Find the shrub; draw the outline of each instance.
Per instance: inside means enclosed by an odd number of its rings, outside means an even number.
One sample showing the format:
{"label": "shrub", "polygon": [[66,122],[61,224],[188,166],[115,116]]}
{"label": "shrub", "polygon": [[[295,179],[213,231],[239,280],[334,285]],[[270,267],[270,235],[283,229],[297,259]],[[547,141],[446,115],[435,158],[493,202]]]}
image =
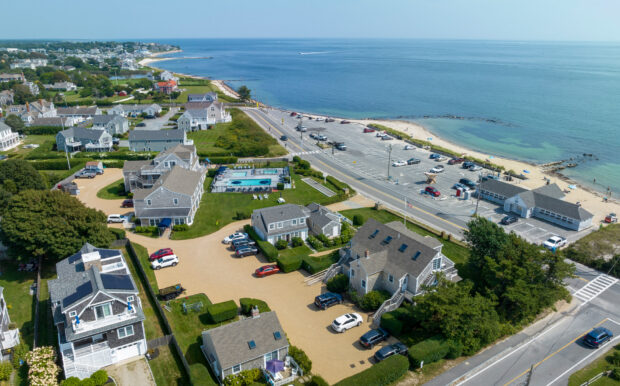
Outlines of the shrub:
{"label": "shrub", "polygon": [[277,185],[277,190],[281,191],[284,190],[284,183],[278,182]]}
{"label": "shrub", "polygon": [[126,238],[126,233],[124,229],[116,228],[108,228],[115,236],[117,240],[122,240]]}
{"label": "shrub", "polygon": [[421,363],[427,364],[435,362],[440,360],[447,356],[450,351],[450,344],[440,336],[434,336],[410,347],[408,351],[408,356],[412,367],[419,368]]}
{"label": "shrub", "polygon": [[[609,362],[615,366],[620,366],[620,351],[614,351],[612,355],[607,358]],[[620,349],[620,346],[617,346],[618,349]]]}
{"label": "shrub", "polygon": [[365,219],[363,215],[359,214],[357,214],[353,216],[353,225],[358,226],[360,226],[364,224],[365,223]]}
{"label": "shrub", "polygon": [[11,377],[10,376],[13,371],[13,367],[11,363],[6,361],[0,363],[0,380],[7,380]]}
{"label": "shrub", "polygon": [[23,343],[19,344],[13,348],[12,363],[13,367],[17,369],[18,368],[20,367],[20,360],[21,360],[25,361],[26,355],[29,351],[27,346]]}
{"label": "shrub", "polygon": [[365,370],[350,377],[346,378],[335,384],[335,386],[349,386],[366,385],[381,386],[388,385],[394,382],[404,375],[408,371],[409,365],[407,359],[401,355],[395,355],[380,362]]}
{"label": "shrub", "polygon": [[303,350],[295,346],[290,345],[289,350],[289,354],[295,361],[303,371],[305,373],[309,373],[312,368],[312,362]]}
{"label": "shrub", "polygon": [[337,293],[341,293],[345,292],[348,288],[349,284],[349,277],[344,274],[338,274],[333,277],[329,279],[326,285],[328,291]]}
{"label": "shrub", "polygon": [[317,234],[317,239],[320,240],[327,248],[330,244],[330,240],[327,237],[327,236],[323,234],[319,234],[318,236]]}
{"label": "shrub", "polygon": [[305,170],[309,170],[311,166],[312,165],[308,162],[310,161],[303,160],[299,160],[299,161],[295,163],[297,163],[298,168]]}
{"label": "shrub", "polygon": [[617,381],[620,381],[620,367],[615,367],[611,370],[610,377],[611,378]]}
{"label": "shrub", "polygon": [[275,247],[280,250],[286,249],[288,245],[287,241],[282,239],[276,242]]}
{"label": "shrub", "polygon": [[236,304],[233,300],[223,302],[214,304],[207,306],[207,312],[210,318],[213,323],[217,323],[234,318],[237,314],[238,308]]}
{"label": "shrub", "polygon": [[211,178],[215,177],[217,173],[218,169],[209,169],[207,173],[207,176]]}
{"label": "shrub", "polygon": [[317,273],[326,269],[334,263],[334,261],[326,256],[317,257],[307,256],[302,257],[302,264],[301,268],[312,274]]}
{"label": "shrub", "polygon": [[390,298],[391,295],[388,292],[380,290],[373,290],[364,295],[360,300],[359,305],[362,310],[367,311],[376,311],[381,305],[385,301]]}
{"label": "shrub", "polygon": [[79,378],[75,377],[69,377],[61,382],[61,386],[79,386],[81,385],[81,381]]}
{"label": "shrub", "polygon": [[106,371],[104,370],[98,370],[91,375],[90,378],[94,383],[97,386],[102,386],[106,383],[108,379],[108,375]]}
{"label": "shrub", "polygon": [[302,239],[299,237],[293,237],[292,240],[292,246],[295,247],[299,247],[303,245],[304,244]]}
{"label": "shrub", "polygon": [[309,381],[305,383],[305,385],[310,386],[329,386],[329,384],[321,377],[317,375],[313,375]]}
{"label": "shrub", "polygon": [[313,236],[309,236],[307,239],[308,243],[316,250],[324,248],[322,242],[315,237]]}
{"label": "shrub", "polygon": [[260,313],[269,312],[270,309],[266,302],[259,299],[247,298],[241,298],[240,301],[241,312],[246,315],[250,315],[251,310],[253,306],[257,306]]}
{"label": "shrub", "polygon": [[403,323],[396,316],[393,312],[387,312],[382,315],[380,325],[393,336],[398,336],[402,331],[403,327]]}
{"label": "shrub", "polygon": [[244,226],[244,230],[252,239],[256,241],[258,248],[261,252],[270,262],[274,262],[278,256],[278,251],[273,245],[266,241],[260,239],[257,234],[254,230],[251,225],[248,224]]}
{"label": "shrub", "polygon": [[86,378],[81,381],[80,386],[95,386],[95,382],[90,378]]}
{"label": "shrub", "polygon": [[298,270],[301,266],[302,260],[301,256],[296,255],[294,256],[279,256],[276,260],[278,265],[282,271],[286,273]]}
{"label": "shrub", "polygon": [[449,341],[448,342],[449,350],[446,356],[446,358],[451,359],[455,359],[463,355],[464,345],[460,342],[452,340],[451,340]]}
{"label": "shrub", "polygon": [[253,384],[256,381],[262,378],[262,374],[260,369],[254,368],[256,369],[245,370],[233,375],[229,375],[224,379],[223,384],[229,386],[227,385],[234,386],[245,386]]}
{"label": "shrub", "polygon": [[177,224],[179,225],[174,225],[172,229],[174,230],[172,231],[185,231],[189,230],[189,225],[187,224]]}

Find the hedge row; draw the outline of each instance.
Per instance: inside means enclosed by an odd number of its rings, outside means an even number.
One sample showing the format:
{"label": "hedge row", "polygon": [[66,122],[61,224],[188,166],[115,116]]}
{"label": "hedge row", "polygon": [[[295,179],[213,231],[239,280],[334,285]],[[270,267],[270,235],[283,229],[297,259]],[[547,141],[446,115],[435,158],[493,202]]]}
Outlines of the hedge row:
{"label": "hedge row", "polygon": [[261,240],[258,236],[254,230],[251,225],[248,224],[244,226],[244,230],[252,239],[256,241],[257,246],[259,250],[270,262],[275,262],[279,254],[277,249],[270,243],[266,241]]}
{"label": "hedge row", "polygon": [[347,386],[368,385],[379,386],[388,385],[398,380],[408,371],[409,365],[408,359],[401,355],[394,355],[380,362],[365,370],[350,377],[346,378],[335,384],[335,386]]}
{"label": "hedge row", "polygon": [[[66,159],[55,159],[53,160],[30,161],[31,165],[37,170],[68,170],[68,167]],[[88,160],[88,159],[81,159],[77,160],[71,160],[71,168],[78,167],[83,168]]]}
{"label": "hedge row", "polygon": [[249,315],[253,306],[257,306],[260,313],[268,312],[271,311],[267,303],[259,299],[247,298],[241,298],[240,303],[242,314]]}
{"label": "hedge row", "polygon": [[152,159],[159,153],[155,152],[128,152],[122,151],[120,152],[104,152],[100,153],[88,152],[80,152],[75,154],[72,158],[80,158],[85,157],[102,160],[108,159],[121,160],[147,160]]}
{"label": "hedge row", "polygon": [[62,131],[62,126],[29,126],[18,130],[19,134],[32,135],[56,135],[60,131]]}
{"label": "hedge row", "polygon": [[207,307],[207,313],[213,323],[217,323],[234,318],[236,315],[237,317],[238,308],[236,304],[233,300],[229,300],[224,302],[212,304]]}
{"label": "hedge row", "polygon": [[450,343],[440,336],[434,336],[410,347],[408,353],[409,360],[412,367],[419,368],[421,363],[428,364],[438,361],[446,357],[450,351]]}
{"label": "hedge row", "polygon": [[279,256],[276,260],[278,265],[282,271],[286,273],[298,270],[302,264],[302,256]]}

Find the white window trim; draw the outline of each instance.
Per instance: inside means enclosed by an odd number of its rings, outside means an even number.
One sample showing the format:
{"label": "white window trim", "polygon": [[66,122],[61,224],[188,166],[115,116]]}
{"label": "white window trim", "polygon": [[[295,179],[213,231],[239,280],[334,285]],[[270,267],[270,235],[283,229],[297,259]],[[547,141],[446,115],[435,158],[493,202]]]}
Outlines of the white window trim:
{"label": "white window trim", "polygon": [[69,317],[73,317],[77,316],[77,311],[70,311],[69,313]]}
{"label": "white window trim", "polygon": [[134,300],[134,296],[128,296],[127,299],[128,302],[133,302]]}
{"label": "white window trim", "polygon": [[[241,372],[242,370],[242,365],[240,364],[236,364],[238,365],[234,365],[231,370],[232,370],[232,374],[237,374]],[[238,370],[235,371],[235,368],[238,367]]]}
{"label": "white window trim", "polygon": [[[103,303],[93,306],[93,310],[95,315],[96,320],[103,320],[111,316],[113,316],[113,311],[111,302],[105,302],[107,303]],[[110,311],[110,314],[106,316],[105,314],[105,312],[103,317],[98,317],[97,314],[97,308],[100,307],[103,309],[106,306],[108,306]]]}
{"label": "white window trim", "polygon": [[174,205],[178,205],[178,198],[173,198],[173,203]]}
{"label": "white window trim", "polygon": [[[117,335],[119,339],[121,339],[129,337],[134,335],[135,333],[133,326],[134,325],[130,325],[122,327],[118,329],[117,330]],[[131,333],[128,333],[128,329],[132,330],[131,331]],[[121,333],[121,332],[125,334],[123,336]]]}
{"label": "white window trim", "polygon": [[283,228],[283,223],[282,222],[278,222],[277,225],[277,226],[279,229]]}
{"label": "white window trim", "polygon": [[270,223],[269,225],[269,229],[271,230],[275,229],[275,225],[274,223]]}

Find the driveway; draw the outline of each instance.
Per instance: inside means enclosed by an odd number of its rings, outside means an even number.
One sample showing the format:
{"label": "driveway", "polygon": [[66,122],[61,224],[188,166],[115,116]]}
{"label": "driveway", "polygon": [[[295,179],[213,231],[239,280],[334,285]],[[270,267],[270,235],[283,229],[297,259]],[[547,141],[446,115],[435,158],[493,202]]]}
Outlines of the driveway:
{"label": "driveway", "polygon": [[162,127],[166,125],[172,116],[173,116],[178,112],[179,108],[177,107],[171,107],[167,113],[162,116],[158,118],[150,119],[145,119],[142,121],[147,126],[141,127],[137,127],[134,129],[145,130],[158,130],[162,129]]}
{"label": "driveway", "polygon": [[[155,272],[160,288],[181,282],[188,294],[205,293],[213,303],[232,299],[238,303],[241,297],[250,297],[265,300],[272,310],[276,311],[285,331],[293,344],[303,349],[313,361],[313,372],[322,375],[330,384],[370,367],[372,355],[383,345],[379,345],[373,350],[362,349],[356,341],[368,330],[367,315],[356,309],[350,304],[336,305],[324,311],[317,310],[313,303],[315,297],[326,289],[319,284],[308,286],[303,281],[308,274],[303,271],[281,274],[259,279],[252,276],[255,269],[268,263],[262,256],[237,259],[221,240],[226,236],[242,228],[249,220],[232,223],[211,235],[189,240],[156,239],[128,233],[129,239],[146,247],[150,254],[160,248],[171,247],[179,257],[181,264]],[[103,200],[96,197],[97,191],[121,177],[120,169],[108,169],[104,175],[91,180],[84,180],[79,184],[81,192],[78,198],[88,206],[100,209],[108,214],[121,212],[119,200]],[[333,333],[329,327],[336,317],[349,312],[359,312],[364,317],[364,324],[342,334]],[[359,197],[337,205],[342,209],[356,208],[372,203]]]}
{"label": "driveway", "polygon": [[131,386],[135,385],[156,386],[156,384],[153,378],[149,365],[144,357],[136,358],[132,358],[104,368],[107,372],[109,376],[113,378],[119,386]]}

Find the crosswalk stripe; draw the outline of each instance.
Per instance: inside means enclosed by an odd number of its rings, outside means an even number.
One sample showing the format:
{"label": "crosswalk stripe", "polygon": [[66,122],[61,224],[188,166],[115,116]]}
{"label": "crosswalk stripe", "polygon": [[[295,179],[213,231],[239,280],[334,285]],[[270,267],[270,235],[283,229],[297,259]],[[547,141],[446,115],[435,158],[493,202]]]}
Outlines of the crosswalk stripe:
{"label": "crosswalk stripe", "polygon": [[609,276],[604,274],[601,274],[592,280],[583,287],[573,294],[573,296],[580,300],[584,302],[584,304],[592,300],[598,296],[618,281],[618,279]]}

